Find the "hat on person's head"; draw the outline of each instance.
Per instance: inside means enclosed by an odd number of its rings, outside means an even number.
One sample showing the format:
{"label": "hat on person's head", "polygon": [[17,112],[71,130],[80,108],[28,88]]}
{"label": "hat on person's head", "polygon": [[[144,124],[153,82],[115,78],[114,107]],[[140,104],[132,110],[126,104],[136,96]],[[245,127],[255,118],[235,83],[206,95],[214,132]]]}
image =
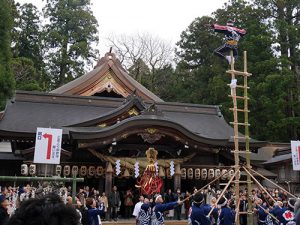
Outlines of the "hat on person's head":
{"label": "hat on person's head", "polygon": [[289,198],[288,201],[288,206],[293,209],[295,208],[296,199],[294,198]]}
{"label": "hat on person's head", "polygon": [[224,197],[220,197],[222,198],[218,201],[217,205],[218,203],[218,206],[222,207],[226,205],[227,203],[227,198],[223,196]]}
{"label": "hat on person's head", "polygon": [[197,192],[193,197],[194,203],[199,204],[201,204],[203,202],[204,198],[202,193],[201,192]]}
{"label": "hat on person's head", "polygon": [[230,19],[227,21],[227,26],[234,26],[234,21]]}

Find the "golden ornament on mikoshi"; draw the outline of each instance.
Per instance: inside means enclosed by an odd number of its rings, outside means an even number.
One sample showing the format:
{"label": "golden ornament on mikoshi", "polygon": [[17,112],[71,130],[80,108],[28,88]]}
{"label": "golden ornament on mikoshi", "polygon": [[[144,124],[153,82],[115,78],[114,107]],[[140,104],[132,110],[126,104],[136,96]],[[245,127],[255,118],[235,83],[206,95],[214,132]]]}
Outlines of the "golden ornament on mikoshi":
{"label": "golden ornament on mikoshi", "polygon": [[141,194],[151,195],[156,193],[160,193],[160,192],[163,182],[161,178],[158,173],[155,163],[157,160],[157,156],[158,152],[153,148],[149,148],[146,152],[147,160],[149,164],[147,166],[143,174],[137,182],[137,183],[136,187],[140,188]]}

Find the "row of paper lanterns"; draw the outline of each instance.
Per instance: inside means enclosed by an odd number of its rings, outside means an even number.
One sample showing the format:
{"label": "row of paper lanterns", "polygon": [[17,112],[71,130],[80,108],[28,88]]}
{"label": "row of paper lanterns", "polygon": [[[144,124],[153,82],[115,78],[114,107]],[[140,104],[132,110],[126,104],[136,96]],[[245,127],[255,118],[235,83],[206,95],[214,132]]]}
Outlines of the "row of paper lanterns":
{"label": "row of paper lanterns", "polygon": [[[105,174],[105,169],[101,166],[79,166],[81,167],[74,165],[75,166],[66,165],[62,167],[61,165],[56,165],[55,168],[55,176],[59,176],[63,175],[64,177],[73,176],[71,177],[75,176],[86,177],[84,176],[91,177],[99,177]],[[28,175],[34,176],[37,172],[35,163],[28,166],[27,164],[22,164],[21,167],[21,175],[27,176]]]}
{"label": "row of paper lanterns", "polygon": [[230,169],[229,171],[226,169],[217,169],[209,168],[211,169],[202,168],[204,169],[196,168],[197,169],[191,168],[182,168],[181,171],[181,178],[184,179],[209,180],[216,178],[220,176],[222,180],[230,179],[234,174],[235,173],[233,169]]}
{"label": "row of paper lanterns", "polygon": [[[183,179],[209,180],[221,176],[219,175],[223,174],[221,178],[222,180],[230,179],[234,174],[234,170],[230,168],[229,172],[227,169],[215,169],[209,168],[211,169],[201,168],[203,169],[198,168],[194,169],[195,168],[181,168],[180,172],[182,180]],[[105,169],[101,166],[80,166],[73,165],[75,166],[66,165],[62,167],[61,165],[55,165],[55,176],[59,176],[63,175],[65,177],[71,176],[90,177],[99,177],[105,175]],[[37,172],[35,163],[28,166],[27,164],[21,164],[21,175],[27,176],[28,175],[34,176]],[[172,179],[173,174],[171,172],[170,168],[163,169],[165,168],[159,166],[159,170],[157,175],[164,178],[165,177],[168,179]],[[131,176],[134,177],[134,172],[124,167],[121,174],[120,172],[120,176],[129,177]],[[139,173],[140,176],[143,173]]]}

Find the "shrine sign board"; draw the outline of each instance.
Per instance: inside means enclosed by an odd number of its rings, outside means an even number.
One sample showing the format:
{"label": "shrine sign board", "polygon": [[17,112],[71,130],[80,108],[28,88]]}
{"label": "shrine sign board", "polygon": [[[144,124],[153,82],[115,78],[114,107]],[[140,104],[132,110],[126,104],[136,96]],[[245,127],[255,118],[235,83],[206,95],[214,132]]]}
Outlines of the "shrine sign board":
{"label": "shrine sign board", "polygon": [[36,139],[34,157],[34,163],[51,164],[60,164],[61,147],[62,137],[62,129],[42,128],[37,128]]}
{"label": "shrine sign board", "polygon": [[291,148],[292,156],[293,170],[300,170],[300,141],[291,141]]}

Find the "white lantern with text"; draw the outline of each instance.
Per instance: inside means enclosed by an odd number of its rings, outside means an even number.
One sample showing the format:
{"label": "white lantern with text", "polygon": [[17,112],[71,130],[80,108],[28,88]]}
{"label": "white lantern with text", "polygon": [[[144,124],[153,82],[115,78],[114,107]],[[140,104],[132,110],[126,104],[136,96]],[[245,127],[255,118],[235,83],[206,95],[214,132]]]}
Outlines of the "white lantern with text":
{"label": "white lantern with text", "polygon": [[201,169],[201,178],[202,180],[206,180],[207,178],[207,169]]}
{"label": "white lantern with text", "polygon": [[63,173],[64,177],[70,176],[71,172],[71,170],[70,165],[65,165],[63,169]]}
{"label": "white lantern with text", "polygon": [[188,168],[187,173],[188,180],[189,179],[193,179],[194,173],[193,168]]}
{"label": "white lantern with text", "polygon": [[26,164],[22,164],[21,167],[21,175],[27,176],[28,174],[28,165]]}
{"label": "white lantern with text", "polygon": [[214,178],[214,169],[209,169],[208,172],[208,178],[209,180]]}
{"label": "white lantern with text", "polygon": [[196,168],[195,171],[195,179],[199,180],[201,177],[201,170],[198,168]]}

